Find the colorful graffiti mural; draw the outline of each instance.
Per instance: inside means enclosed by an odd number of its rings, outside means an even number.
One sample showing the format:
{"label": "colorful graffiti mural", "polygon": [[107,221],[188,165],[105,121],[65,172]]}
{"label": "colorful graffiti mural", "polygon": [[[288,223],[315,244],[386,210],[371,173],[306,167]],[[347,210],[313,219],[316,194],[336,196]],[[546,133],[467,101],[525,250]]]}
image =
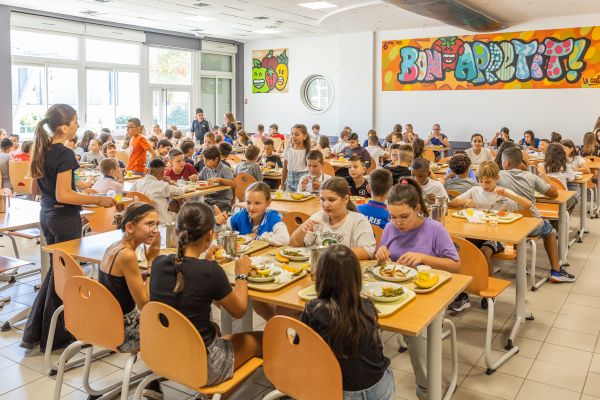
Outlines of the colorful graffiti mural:
{"label": "colorful graffiti mural", "polygon": [[532,89],[555,88],[600,88],[600,27],[583,27],[578,28],[446,37],[387,41],[382,41],[382,87],[383,91],[479,89]]}
{"label": "colorful graffiti mural", "polygon": [[273,49],[271,50],[254,50],[252,64],[252,93],[271,93],[275,92],[288,93],[289,61],[289,53],[288,49]]}

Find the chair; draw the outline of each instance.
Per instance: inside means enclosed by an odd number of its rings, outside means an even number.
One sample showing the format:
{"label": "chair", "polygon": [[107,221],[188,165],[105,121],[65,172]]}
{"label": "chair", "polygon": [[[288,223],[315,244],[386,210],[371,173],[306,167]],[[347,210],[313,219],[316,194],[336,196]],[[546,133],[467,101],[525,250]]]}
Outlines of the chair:
{"label": "chair", "polygon": [[375,237],[376,243],[378,246],[381,239],[381,237],[383,233],[383,229],[380,227],[376,225],[371,224],[372,229]]}
{"label": "chair", "polygon": [[288,212],[283,215],[282,221],[286,226],[290,235],[303,223],[311,217],[305,213],[299,212]]}
{"label": "chair", "polygon": [[60,358],[56,380],[54,395],[54,400],[58,400],[60,397],[66,364],[67,360],[80,351],[82,346],[86,346],[83,376],[83,387],[90,397],[96,399],[112,399],[117,393],[121,392],[121,400],[126,400],[128,396],[130,383],[138,381],[152,372],[146,371],[131,377],[132,368],[137,358],[137,352],[130,353],[125,365],[122,383],[116,383],[100,389],[91,388],[89,381],[93,346],[98,346],[121,354],[118,348],[123,342],[125,334],[122,310],[118,302],[108,289],[98,282],[86,277],[76,276],[69,278],[64,287],[63,296],[65,325],[68,330],[77,340],[71,344],[65,349]]}
{"label": "chair", "polygon": [[451,200],[461,195],[461,193],[455,190],[447,190],[447,193]]}
{"label": "chair", "polygon": [[560,179],[551,176],[547,176],[548,182],[549,184],[557,190],[567,190],[567,188]]}
{"label": "chair", "polygon": [[149,197],[144,194],[140,192],[130,191],[131,192],[127,192],[127,197],[132,198],[136,201],[143,202],[151,205],[155,205],[155,202],[149,198]]}
{"label": "chair", "polygon": [[107,208],[96,206],[98,207],[84,207],[84,209],[94,212],[91,214],[85,216],[88,222],[83,228],[83,232],[87,232],[89,230],[93,234],[101,233],[111,231],[117,229],[113,222],[116,211],[116,207],[114,206]]}
{"label": "chair", "polygon": [[[321,336],[304,323],[287,316],[275,316],[268,321],[264,330],[263,347],[264,372],[266,377],[274,385],[275,390],[266,395],[262,400],[272,400],[286,395],[299,400],[341,400],[343,396],[342,375],[338,360],[329,346]],[[290,334],[290,330],[294,330],[295,334]]]}
{"label": "chair", "polygon": [[235,189],[234,194],[236,199],[240,202],[245,201],[245,192],[248,186],[257,181],[253,176],[247,173],[239,173],[233,180]]}
{"label": "chair", "polygon": [[[593,175],[592,179],[588,181],[587,186],[587,191],[590,195],[589,208],[590,218],[598,218],[598,211],[595,200],[598,194],[596,191],[596,185],[595,181],[599,178],[599,172],[597,169],[591,170]],[[600,158],[592,156],[587,156],[589,157],[585,157],[586,162],[588,163],[597,161]]]}
{"label": "chair", "polygon": [[367,169],[366,171],[366,175],[370,174],[372,171],[376,169],[378,164],[371,155],[370,160],[370,165]]}
{"label": "chair", "polygon": [[[10,287],[15,283],[17,278],[26,274],[29,275],[29,272],[24,274],[18,274],[18,269],[24,266],[32,264],[31,262],[5,256],[0,256],[0,282],[5,282],[9,284],[3,285],[0,290]],[[11,296],[4,297],[0,296],[0,309],[3,305],[11,300]],[[35,272],[39,272],[41,270],[36,268]]]}
{"label": "chair", "polygon": [[32,179],[30,173],[30,167],[31,163],[28,161],[14,161],[10,160],[9,163],[9,175],[11,184],[13,188],[13,192],[17,195],[32,195]]}
{"label": "chair", "polygon": [[156,379],[165,378],[206,395],[213,395],[212,400],[220,400],[223,393],[227,393],[240,384],[262,365],[262,360],[258,358],[252,358],[234,372],[232,379],[213,386],[206,386],[207,378],[207,356],[204,343],[198,331],[187,318],[175,309],[163,303],[155,302],[149,302],[143,307],[140,323],[140,352],[145,364],[150,368],[153,373],[142,380],[135,392],[134,399],[140,400],[143,390],[149,382]]}
{"label": "chair", "polygon": [[488,306],[488,315],[485,344],[485,350],[484,355],[487,368],[486,374],[491,375],[498,368],[519,351],[517,346],[514,347],[498,359],[494,361],[492,359],[492,351],[491,347],[492,343],[494,316],[494,299],[512,284],[510,281],[488,276],[488,271],[487,262],[482,252],[473,244],[464,238],[452,237],[454,244],[457,248],[461,263],[461,274],[472,276],[473,279],[466,291],[471,294],[479,296],[486,299]]}
{"label": "chair", "polygon": [[274,148],[276,152],[278,152],[280,148],[282,141],[282,139],[280,138],[274,137],[276,138],[270,138],[272,139],[274,144],[273,148]]}
{"label": "chair", "polygon": [[427,160],[431,162],[435,162],[436,159],[434,151],[430,148],[428,148],[426,147],[423,153],[422,157]]}
{"label": "chair", "polygon": [[335,170],[331,164],[327,161],[324,161],[322,171],[323,173],[333,177],[335,176]]}
{"label": "chair", "polygon": [[126,166],[128,163],[129,157],[129,153],[126,151],[117,151],[115,157],[116,159],[122,161]]}

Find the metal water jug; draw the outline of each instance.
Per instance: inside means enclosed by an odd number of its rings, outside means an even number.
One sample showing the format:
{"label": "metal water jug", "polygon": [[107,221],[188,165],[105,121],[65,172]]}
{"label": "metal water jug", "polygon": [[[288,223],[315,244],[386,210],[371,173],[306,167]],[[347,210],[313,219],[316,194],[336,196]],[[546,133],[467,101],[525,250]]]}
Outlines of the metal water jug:
{"label": "metal water jug", "polygon": [[446,216],[448,212],[449,202],[449,201],[448,197],[444,196],[437,196],[436,199],[435,205],[443,208],[443,216]]}
{"label": "metal water jug", "polygon": [[4,213],[8,211],[10,207],[10,195],[6,193],[2,193],[1,195],[0,193],[0,213]]}
{"label": "metal water jug", "polygon": [[431,208],[431,218],[434,220],[440,222],[443,226],[445,223],[445,212],[444,207],[440,205],[434,204]]}
{"label": "metal water jug", "polygon": [[178,244],[178,239],[176,233],[175,227],[175,223],[174,222],[170,222],[165,224],[166,236],[166,247],[169,248],[176,248]]}
{"label": "metal water jug", "polygon": [[229,257],[234,258],[237,256],[237,240],[238,232],[234,231],[226,231],[222,233],[223,246],[222,246],[225,252]]}

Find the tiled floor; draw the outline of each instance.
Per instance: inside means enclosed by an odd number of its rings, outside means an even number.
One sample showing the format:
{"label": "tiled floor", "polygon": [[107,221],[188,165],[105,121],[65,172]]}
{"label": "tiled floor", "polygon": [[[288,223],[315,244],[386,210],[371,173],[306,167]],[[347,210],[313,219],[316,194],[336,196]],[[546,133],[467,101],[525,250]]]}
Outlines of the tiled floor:
{"label": "tiled floor", "polygon": [[[527,306],[534,314],[535,320],[524,325],[517,340],[520,352],[491,376],[486,376],[483,355],[486,315],[480,308],[478,299],[473,299],[471,309],[460,315],[451,317],[458,328],[459,386],[453,398],[464,400],[516,399],[521,400],[600,400],[600,248],[600,220],[588,220],[589,231],[583,244],[574,244],[569,253],[570,271],[578,277],[577,283],[557,285],[546,283],[538,291],[529,293]],[[42,355],[37,352],[29,354],[18,346],[22,333],[22,323],[15,330],[0,333],[0,400],[50,399],[54,386],[54,379],[48,376]],[[412,368],[407,353],[398,353],[395,336],[384,332],[386,355],[391,358],[396,384],[396,399],[416,399]],[[494,347],[498,356],[513,322],[515,289],[513,285],[497,299]],[[13,296],[13,300],[0,309],[0,322],[31,303],[36,295],[32,286],[40,281],[35,276],[20,280],[19,284],[0,291],[0,294]],[[113,355],[93,364],[91,377],[96,385],[120,381],[124,356]],[[238,400],[261,399],[270,389],[270,384],[259,369],[250,381],[229,398]],[[87,399],[82,387],[80,368],[67,373],[62,393],[65,400]],[[193,399],[195,393],[175,384],[165,383],[166,399]],[[29,254],[32,261],[39,259],[38,250],[31,242],[20,242],[21,254]],[[450,347],[446,340],[444,344],[444,375],[449,377],[450,359]],[[548,263],[540,241],[538,255],[538,272]],[[505,263],[499,276],[514,279],[514,271],[510,263]],[[8,239],[2,238],[0,254],[13,255]],[[579,222],[577,210],[572,219],[572,226],[577,227]],[[256,328],[261,330],[263,321],[256,317]],[[135,371],[141,371],[144,367],[141,361],[136,364]]]}

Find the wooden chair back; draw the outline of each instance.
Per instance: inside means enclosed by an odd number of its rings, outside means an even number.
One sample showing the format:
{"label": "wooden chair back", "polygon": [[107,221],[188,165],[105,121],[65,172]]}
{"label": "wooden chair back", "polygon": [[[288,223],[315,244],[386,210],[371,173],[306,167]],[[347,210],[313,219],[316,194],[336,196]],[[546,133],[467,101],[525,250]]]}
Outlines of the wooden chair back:
{"label": "wooden chair back", "polygon": [[443,164],[447,164],[451,158],[452,157],[445,157],[440,159],[439,158],[438,163]]}
{"label": "wooden chair back", "polygon": [[128,163],[129,157],[129,153],[126,151],[117,150],[115,156],[116,159],[122,161],[126,166]]}
{"label": "wooden chair back", "polygon": [[370,158],[370,165],[367,169],[366,172],[367,176],[369,174],[376,169],[378,164],[372,156]]}
{"label": "wooden chair back", "polygon": [[52,254],[52,264],[54,279],[55,290],[59,298],[63,299],[64,288],[69,279],[75,276],[85,276],[84,272],[79,264],[72,256],[61,250],[55,249]]}
{"label": "wooden chair back", "polygon": [[236,198],[241,202],[245,201],[245,192],[248,186],[257,181],[254,177],[247,173],[240,173],[234,178],[235,190],[234,194]]}
{"label": "wooden chair back", "polygon": [[547,176],[548,182],[551,186],[558,190],[567,190],[567,188],[560,179],[551,176]]}
{"label": "wooden chair back", "polygon": [[[343,396],[341,370],[337,359],[329,346],[320,335],[305,324],[293,318],[285,316],[275,316],[268,321],[265,328],[263,338],[263,366],[265,375],[277,390],[293,398],[300,399],[323,400],[341,400]],[[295,334],[290,334],[290,330],[294,330]]]}
{"label": "wooden chair back", "polygon": [[142,311],[140,322],[140,352],[145,364],[155,373],[160,376],[191,388],[197,388],[207,385],[207,357],[204,343],[199,333],[192,323],[182,314],[177,310],[163,303],[151,301],[145,305]]}
{"label": "wooden chair back", "polygon": [[309,215],[301,212],[288,212],[283,215],[282,221],[286,226],[290,235],[303,223],[311,217]]}
{"label": "wooden chair back", "polygon": [[375,237],[376,243],[378,246],[383,233],[383,229],[376,225],[371,224],[372,229]]}
{"label": "wooden chair back", "polygon": [[91,233],[101,233],[111,231],[116,229],[116,225],[113,224],[114,216],[116,212],[116,207],[115,206],[108,208],[101,207],[85,208],[93,213],[85,216],[88,221],[90,227]]}
{"label": "wooden chair back", "polygon": [[461,265],[460,270],[460,274],[471,276],[474,278],[466,291],[469,293],[479,295],[480,292],[488,288],[489,282],[489,274],[487,262],[482,252],[472,243],[465,239],[453,236],[452,239],[454,244],[457,249]]}
{"label": "wooden chair back", "polygon": [[[591,172],[593,176],[593,178],[587,182],[587,188],[594,188],[595,186],[595,182],[594,184],[593,179],[598,179],[599,171],[598,169],[591,169]],[[586,163],[588,165],[593,162],[598,160],[600,158],[592,156],[587,156],[589,157],[585,157]]]}
{"label": "wooden chair back", "polygon": [[63,296],[65,325],[68,331],[78,340],[97,346],[119,352],[117,348],[124,342],[124,331],[123,312],[118,302],[108,289],[100,283],[89,278],[81,276],[76,276],[69,279],[64,288]]}
{"label": "wooden chair back", "polygon": [[253,140],[252,143],[259,148],[261,152],[264,150],[264,142],[260,139],[256,140]]}
{"label": "wooden chair back", "polygon": [[136,201],[137,201],[145,203],[152,205],[156,205],[154,201],[144,194],[140,192],[131,191],[127,193],[127,197],[132,198]]}
{"label": "wooden chair back", "polygon": [[241,157],[237,155],[232,155],[234,154],[227,156],[227,162],[228,160],[231,164],[236,165],[241,162]]}
{"label": "wooden chair back", "polygon": [[455,190],[447,190],[447,193],[451,200],[459,196],[461,193]]}
{"label": "wooden chair back", "polygon": [[9,163],[9,175],[11,184],[13,188],[13,193],[17,195],[28,195],[32,194],[32,180],[30,172],[30,168],[31,162],[27,161],[14,161],[10,160]]}
{"label": "wooden chair back", "polygon": [[276,138],[270,138],[273,140],[274,146],[273,146],[276,152],[280,147],[282,142],[282,139],[280,138],[274,137]]}
{"label": "wooden chair back", "polygon": [[434,151],[430,148],[428,148],[426,147],[423,153],[422,157],[427,160],[431,162],[435,162],[435,158],[436,159]]}
{"label": "wooden chair back", "polygon": [[327,161],[324,161],[323,167],[322,170],[323,173],[333,177],[335,176],[335,170],[331,164]]}

